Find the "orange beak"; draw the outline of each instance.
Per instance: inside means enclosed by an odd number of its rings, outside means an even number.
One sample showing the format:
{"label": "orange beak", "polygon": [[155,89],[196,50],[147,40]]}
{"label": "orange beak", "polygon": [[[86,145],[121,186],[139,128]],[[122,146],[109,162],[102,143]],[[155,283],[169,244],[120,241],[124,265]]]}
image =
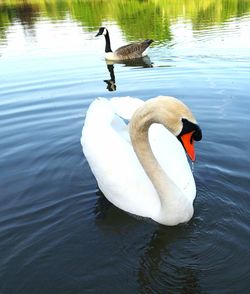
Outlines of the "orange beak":
{"label": "orange beak", "polygon": [[195,154],[194,141],[192,137],[194,131],[187,133],[181,136],[180,138],[185,150],[189,157],[192,161],[195,161],[196,156]]}

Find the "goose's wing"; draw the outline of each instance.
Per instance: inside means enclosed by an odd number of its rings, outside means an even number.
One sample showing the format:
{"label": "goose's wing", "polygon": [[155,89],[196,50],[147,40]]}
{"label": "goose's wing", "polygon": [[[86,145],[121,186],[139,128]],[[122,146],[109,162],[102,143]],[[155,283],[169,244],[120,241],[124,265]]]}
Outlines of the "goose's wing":
{"label": "goose's wing", "polygon": [[124,121],[115,113],[114,108],[115,103],[118,110],[122,104],[127,105],[128,99],[119,98],[119,102],[114,100],[113,103],[105,99],[97,99],[89,107],[82,132],[82,136],[81,140],[83,151],[91,169],[98,183],[99,187],[110,202],[122,209],[131,213],[147,217],[152,217],[155,212],[159,210],[160,206],[159,198],[152,184],[139,162],[135,154],[129,138],[128,128]]}
{"label": "goose's wing", "polygon": [[115,53],[117,56],[122,57],[132,57],[137,58],[141,57],[143,53],[149,46],[153,41],[154,40],[146,40],[142,42],[140,42],[132,43],[121,47],[116,50]]}

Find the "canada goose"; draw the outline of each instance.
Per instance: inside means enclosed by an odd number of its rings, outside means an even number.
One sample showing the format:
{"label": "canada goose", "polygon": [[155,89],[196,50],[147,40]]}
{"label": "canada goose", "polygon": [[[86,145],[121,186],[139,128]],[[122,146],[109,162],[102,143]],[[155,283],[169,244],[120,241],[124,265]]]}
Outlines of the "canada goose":
{"label": "canada goose", "polygon": [[[196,195],[196,188],[194,180],[185,152],[186,151],[191,160],[195,160],[194,141],[199,141],[202,137],[201,131],[193,115],[186,105],[176,98],[164,96],[159,96],[145,102],[137,98],[125,97],[113,98],[109,100],[103,98],[95,99],[88,109],[82,132],[81,142],[85,156],[96,179],[100,189],[111,203],[123,210],[139,216],[148,217],[163,225],[176,225],[190,220],[193,214],[193,201]],[[131,119],[128,126],[123,119]]]}
{"label": "canada goose", "polygon": [[138,42],[129,44],[118,48],[114,53],[111,48],[109,33],[106,27],[101,27],[96,35],[96,36],[103,35],[105,36],[106,43],[105,50],[105,58],[109,60],[122,60],[140,58],[147,55],[147,50],[149,46],[153,41],[153,40],[148,39],[142,42]]}

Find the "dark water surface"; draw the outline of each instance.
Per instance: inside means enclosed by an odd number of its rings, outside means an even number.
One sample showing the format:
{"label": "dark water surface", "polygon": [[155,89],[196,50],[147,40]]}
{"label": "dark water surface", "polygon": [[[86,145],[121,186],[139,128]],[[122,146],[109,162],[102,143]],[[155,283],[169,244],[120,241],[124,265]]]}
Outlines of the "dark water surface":
{"label": "dark water surface", "polygon": [[[0,1],[0,107],[1,111],[0,188],[0,293],[167,293],[250,293],[250,172],[250,138],[250,1],[167,1],[33,1]],[[196,145],[197,155],[194,172],[198,192],[194,205],[196,214],[188,224],[171,227],[162,226],[156,223],[134,218],[110,204],[99,191],[81,150],[80,137],[86,111],[94,97],[110,97],[127,95],[146,99],[159,95],[170,95],[180,98],[192,109],[203,131],[204,139]],[[130,41],[151,38],[155,40],[149,52],[150,59],[138,64],[107,64],[103,58],[104,39],[93,37],[101,24],[109,27],[113,49]],[[116,91],[114,85],[109,81],[115,77]]]}

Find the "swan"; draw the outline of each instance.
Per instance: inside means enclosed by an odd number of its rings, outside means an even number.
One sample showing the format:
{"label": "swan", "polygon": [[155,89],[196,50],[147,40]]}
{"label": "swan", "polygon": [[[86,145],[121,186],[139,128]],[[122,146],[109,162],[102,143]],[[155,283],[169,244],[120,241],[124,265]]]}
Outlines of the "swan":
{"label": "swan", "polygon": [[[101,190],[108,200],[120,209],[139,216],[150,218],[161,224],[171,226],[189,221],[193,215],[193,202],[196,195],[196,185],[186,155],[185,150],[191,160],[195,160],[194,140],[199,141],[202,137],[202,132],[189,108],[179,100],[173,97],[165,96],[160,96],[150,99],[145,102],[141,99],[129,97],[122,97],[109,99],[97,98],[91,103],[87,111],[82,131],[81,142],[84,154]],[[125,120],[130,120],[127,125]]]}
{"label": "swan", "polygon": [[139,42],[133,43],[123,46],[119,48],[114,52],[112,51],[110,43],[110,39],[108,30],[104,27],[100,27],[98,32],[96,35],[96,37],[100,35],[104,35],[105,37],[106,44],[105,49],[105,58],[108,60],[125,60],[139,58],[143,57],[147,55],[147,50],[149,46],[153,41],[154,40],[148,39],[142,42]]}

